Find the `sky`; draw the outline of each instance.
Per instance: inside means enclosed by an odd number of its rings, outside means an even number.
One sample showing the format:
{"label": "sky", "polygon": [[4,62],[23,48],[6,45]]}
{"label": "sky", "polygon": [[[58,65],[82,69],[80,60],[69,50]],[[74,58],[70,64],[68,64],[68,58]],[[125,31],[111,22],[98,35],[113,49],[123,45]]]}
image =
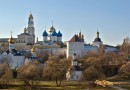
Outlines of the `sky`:
{"label": "sky", "polygon": [[62,32],[63,36],[63,41],[69,41],[72,37],[75,33],[76,34],[81,31],[84,34],[86,43],[92,43],[94,40],[96,36],[97,28],[100,33],[100,37],[102,40],[104,44],[114,45],[115,46],[119,44],[122,44],[124,38],[130,36],[130,0],[0,0],[0,38],[3,38],[10,37],[10,33],[12,30],[13,34],[13,37],[16,38],[18,34],[23,33],[24,26],[25,27],[27,27],[28,23],[28,17],[31,12],[34,18],[35,33],[39,40],[42,40],[42,34],[45,29],[48,30],[51,26],[53,20],[53,25],[58,33],[59,29]]}

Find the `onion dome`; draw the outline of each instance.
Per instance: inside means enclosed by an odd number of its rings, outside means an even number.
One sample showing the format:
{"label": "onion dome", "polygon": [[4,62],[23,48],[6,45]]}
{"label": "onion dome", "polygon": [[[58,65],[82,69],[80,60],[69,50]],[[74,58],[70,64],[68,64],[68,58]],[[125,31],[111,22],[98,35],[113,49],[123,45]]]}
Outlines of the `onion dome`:
{"label": "onion dome", "polygon": [[54,32],[55,30],[55,29],[52,25],[49,29],[49,32]]}
{"label": "onion dome", "polygon": [[31,12],[28,18],[30,19],[33,19],[32,13]]}
{"label": "onion dome", "polygon": [[36,52],[36,49],[33,47],[31,50],[31,52]]}
{"label": "onion dome", "polygon": [[95,38],[94,42],[102,42],[100,38]]}
{"label": "onion dome", "polygon": [[100,38],[99,37],[99,32],[97,30],[97,34],[96,32],[97,36],[94,41],[95,42],[102,42]]}
{"label": "onion dome", "polygon": [[14,43],[15,42],[12,36],[12,31],[11,33],[11,38],[7,41],[10,43]]}
{"label": "onion dome", "polygon": [[57,36],[57,35],[56,31],[53,31],[51,35],[52,36]]}
{"label": "onion dome", "polygon": [[59,31],[57,34],[58,37],[62,37],[62,33]]}
{"label": "onion dome", "polygon": [[42,36],[48,36],[47,32],[45,31],[47,30],[44,31]]}
{"label": "onion dome", "polygon": [[10,43],[14,43],[14,39],[12,37],[7,41]]}

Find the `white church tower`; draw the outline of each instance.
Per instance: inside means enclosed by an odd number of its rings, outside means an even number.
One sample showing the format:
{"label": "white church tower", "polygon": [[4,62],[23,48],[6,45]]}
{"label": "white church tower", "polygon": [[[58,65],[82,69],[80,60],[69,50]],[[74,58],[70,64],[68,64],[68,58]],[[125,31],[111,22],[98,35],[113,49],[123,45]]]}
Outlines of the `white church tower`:
{"label": "white church tower", "polygon": [[30,34],[32,38],[31,39],[31,44],[34,44],[35,42],[35,31],[33,19],[33,14],[32,16],[31,12],[28,18],[28,25],[27,30],[28,34]]}

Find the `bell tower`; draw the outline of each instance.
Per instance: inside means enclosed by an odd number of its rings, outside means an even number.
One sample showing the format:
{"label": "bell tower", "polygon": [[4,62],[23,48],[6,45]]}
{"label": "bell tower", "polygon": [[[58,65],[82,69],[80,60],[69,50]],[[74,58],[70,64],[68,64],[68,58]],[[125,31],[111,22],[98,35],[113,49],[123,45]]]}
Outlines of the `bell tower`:
{"label": "bell tower", "polygon": [[34,27],[33,16],[31,12],[28,18],[28,22],[27,33],[31,35],[32,37],[30,41],[31,41],[31,44],[34,44],[35,42],[35,28]]}

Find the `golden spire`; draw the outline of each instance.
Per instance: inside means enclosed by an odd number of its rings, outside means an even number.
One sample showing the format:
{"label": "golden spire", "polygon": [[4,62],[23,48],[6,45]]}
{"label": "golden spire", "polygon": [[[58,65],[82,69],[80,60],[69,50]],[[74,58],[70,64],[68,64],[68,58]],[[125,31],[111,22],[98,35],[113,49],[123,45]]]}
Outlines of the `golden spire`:
{"label": "golden spire", "polygon": [[36,50],[34,46],[31,50],[31,52],[36,52]]}
{"label": "golden spire", "polygon": [[12,30],[11,32],[11,37],[8,41],[8,43],[14,43],[14,40],[12,36]]}

